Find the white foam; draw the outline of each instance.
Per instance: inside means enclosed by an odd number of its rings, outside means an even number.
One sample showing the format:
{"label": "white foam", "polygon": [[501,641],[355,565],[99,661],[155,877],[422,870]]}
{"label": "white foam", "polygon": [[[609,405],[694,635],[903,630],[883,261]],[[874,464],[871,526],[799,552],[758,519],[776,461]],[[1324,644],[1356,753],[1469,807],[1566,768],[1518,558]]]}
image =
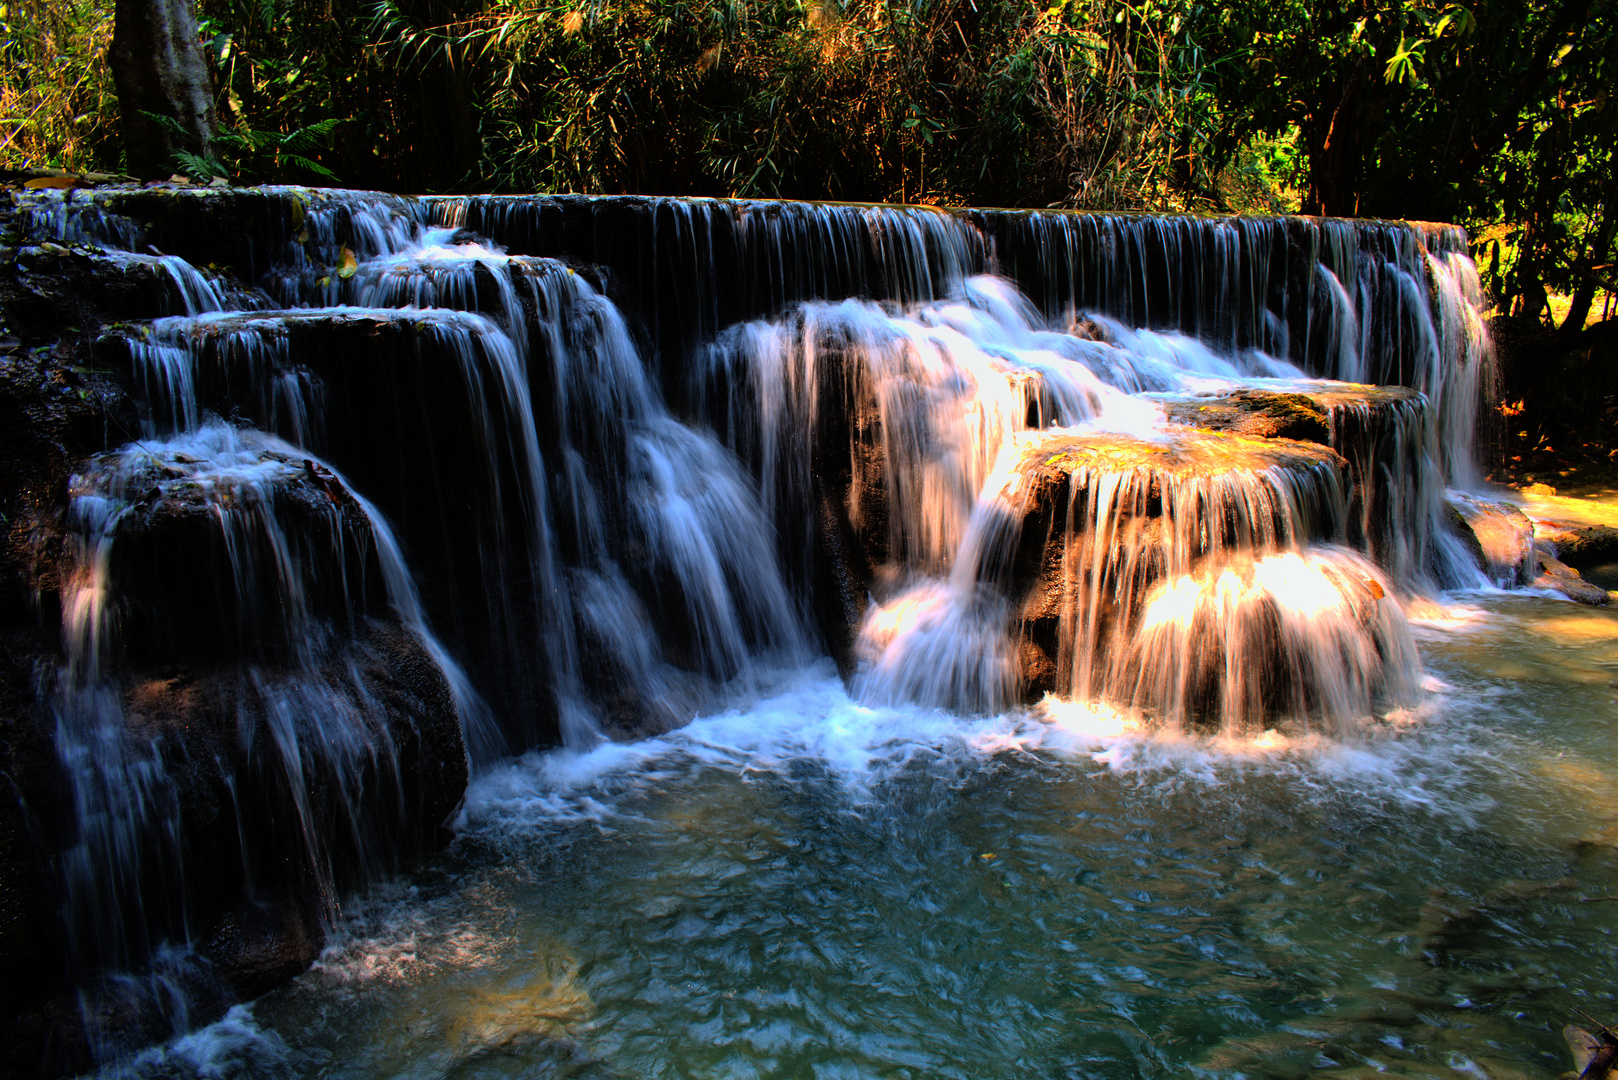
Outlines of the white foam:
{"label": "white foam", "polygon": [[[659,788],[670,778],[715,768],[738,776],[791,775],[804,764],[827,772],[858,802],[879,798],[879,787],[913,764],[945,763],[968,772],[1008,753],[1152,789],[1237,785],[1262,775],[1286,779],[1305,793],[1346,794],[1470,815],[1484,805],[1479,798],[1454,792],[1454,746],[1429,730],[1441,697],[1366,724],[1356,738],[1336,739],[1303,730],[1272,729],[1244,738],[1157,728],[1145,716],[1099,704],[1066,701],[1048,696],[1040,705],[991,716],[963,716],[913,705],[866,704],[851,698],[827,661],[782,678],[756,700],[698,719],[670,734],[631,744],[605,744],[588,751],[532,753],[491,770],[472,783],[458,827],[495,836],[582,822],[612,831],[636,818],[624,797]],[[1432,678],[1434,692],[1447,687]]]}
{"label": "white foam", "polygon": [[235,1005],[218,1021],[180,1036],[162,1045],[147,1048],[131,1058],[109,1066],[98,1073],[102,1080],[133,1080],[137,1078],[195,1078],[205,1080],[242,1076],[252,1065],[254,1074],[275,1073],[291,1062],[293,1055],[279,1034],[261,1028],[253,1016],[253,1005]]}

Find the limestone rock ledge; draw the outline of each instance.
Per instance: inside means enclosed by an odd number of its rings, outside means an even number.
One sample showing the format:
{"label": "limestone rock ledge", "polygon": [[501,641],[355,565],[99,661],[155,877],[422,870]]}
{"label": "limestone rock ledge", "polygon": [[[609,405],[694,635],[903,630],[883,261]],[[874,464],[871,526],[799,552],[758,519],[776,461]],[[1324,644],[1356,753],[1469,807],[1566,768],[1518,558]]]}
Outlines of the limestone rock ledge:
{"label": "limestone rock ledge", "polygon": [[1078,436],[1057,432],[1029,438],[1019,470],[1004,492],[1008,533],[1017,536],[1003,567],[991,567],[988,576],[1001,578],[1021,628],[1020,664],[1023,696],[1032,701],[1048,690],[1065,691],[1076,620],[1087,623],[1093,645],[1107,640],[1110,627],[1135,618],[1151,587],[1170,577],[1194,574],[1213,562],[1262,556],[1336,538],[1342,529],[1344,460],[1333,450],[1311,442],[1189,430],[1159,444],[1115,436]]}

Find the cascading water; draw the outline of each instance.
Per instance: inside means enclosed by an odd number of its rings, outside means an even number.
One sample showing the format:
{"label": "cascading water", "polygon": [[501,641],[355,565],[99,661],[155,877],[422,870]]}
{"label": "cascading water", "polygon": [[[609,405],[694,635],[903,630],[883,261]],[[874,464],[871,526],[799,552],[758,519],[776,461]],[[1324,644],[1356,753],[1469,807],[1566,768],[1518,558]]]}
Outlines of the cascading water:
{"label": "cascading water", "polygon": [[[536,745],[561,744],[590,761],[604,738],[656,736],[829,650],[867,716],[924,706],[965,715],[1108,708],[1149,729],[1244,738],[1361,738],[1420,703],[1424,676],[1401,600],[1481,580],[1446,524],[1445,486],[1474,483],[1473,433],[1490,366],[1474,273],[1455,230],[1393,224],[1273,219],[1202,220],[636,199],[436,199],[267,189],[231,194],[257,223],[233,238],[208,217],[209,193],[180,194],[142,229],[139,197],[35,196],[22,213],[33,240],[106,246],[111,263],[163,275],[169,313],[102,343],[127,369],[143,427],[140,440],[81,469],[70,514],[79,571],[64,593],[66,655],[55,703],[81,825],[65,874],[74,962],[86,973],[152,971],[179,1003],[207,976],[165,956],[209,933],[184,898],[198,840],[181,806],[197,764],[151,725],[139,702],[182,692],[153,672],[174,657],[207,655],[226,675],[207,703],[271,769],[221,761],[212,771],[235,800],[246,787],[284,806],[278,833],[240,812],[241,891],[252,898],[270,859],[297,861],[326,926],[338,921],[343,891],[389,871],[390,834],[433,825],[402,804],[426,744],[402,735],[414,713],[381,683],[390,633],[411,639],[419,697],[442,697],[475,771]],[[214,281],[174,253],[225,243],[249,282]],[[176,542],[213,576],[181,587]]]}
{"label": "cascading water", "polygon": [[[1336,732],[1373,713],[1376,700],[1405,705],[1416,678],[1413,644],[1385,577],[1363,558],[1325,543],[1345,540],[1348,518],[1346,461],[1324,448],[1192,436],[1140,392],[1175,393],[1261,385],[1271,392],[1323,394],[1337,443],[1361,459],[1379,452],[1373,438],[1348,438],[1350,419],[1370,408],[1351,388],[1307,382],[1302,373],[1259,352],[1223,359],[1197,342],[1092,319],[1083,335],[1051,331],[1002,281],[976,278],[962,282],[957,300],[896,310],[858,302],[805,305],[784,321],[744,325],[715,341],[699,368],[693,397],[739,450],[753,456],[763,489],[783,504],[776,517],[813,524],[815,498],[846,505],[848,527],[863,538],[874,600],[858,634],[859,688],[865,699],[987,711],[1005,709],[1032,682],[1018,653],[1049,651],[1056,678],[1037,689],[1134,705],[1177,725],[1201,716],[1234,733],[1284,717],[1322,716]],[[1426,485],[1416,514],[1403,509],[1360,505],[1356,537],[1369,549],[1373,535],[1407,580],[1422,573],[1421,559],[1392,543],[1423,545],[1435,510]],[[1417,399],[1392,405],[1393,468],[1422,460],[1432,429]],[[1044,513],[1046,536],[1031,535],[1032,552],[1019,553],[1025,523]],[[1373,465],[1357,459],[1358,498],[1363,505]],[[1297,607],[1277,587],[1286,576],[1309,600]],[[1032,590],[1036,595],[1020,614],[1012,605]]]}
{"label": "cascading water", "polygon": [[[84,1023],[93,1048],[104,1058],[128,1051],[127,1013],[141,1016],[144,1037],[165,1037],[190,1028],[189,999],[203,987],[218,993],[219,977],[184,950],[204,933],[193,894],[203,882],[239,879],[249,900],[265,900],[254,883],[272,875],[304,881],[317,918],[335,918],[341,892],[391,869],[418,828],[405,793],[436,773],[440,789],[464,783],[464,763],[424,763],[433,725],[461,718],[468,744],[488,743],[488,712],[423,624],[413,585],[384,522],[328,467],[276,438],[212,422],[161,441],[141,442],[93,460],[74,478],[68,510],[74,569],[63,590],[65,662],[53,700],[58,750],[76,802],[77,837],[63,857],[68,958],[86,991]],[[230,792],[232,819],[199,829],[191,804],[222,786]],[[383,596],[416,641],[400,641],[374,620]],[[196,676],[167,666],[204,657],[228,660],[222,676]],[[146,981],[129,977],[152,961]]]}

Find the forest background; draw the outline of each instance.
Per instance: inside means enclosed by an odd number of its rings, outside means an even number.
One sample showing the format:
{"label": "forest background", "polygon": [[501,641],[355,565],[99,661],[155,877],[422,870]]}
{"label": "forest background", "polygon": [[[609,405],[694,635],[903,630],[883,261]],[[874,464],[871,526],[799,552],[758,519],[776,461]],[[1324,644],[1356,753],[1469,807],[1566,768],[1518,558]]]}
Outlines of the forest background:
{"label": "forest background", "polygon": [[[1252,0],[1246,3],[966,0],[196,0],[198,24],[216,95],[217,134],[207,160],[180,155],[173,169],[202,181],[323,183],[415,193],[573,191],[1147,211],[1329,214],[1454,222],[1468,228],[1505,359],[1494,467],[1499,479],[1618,477],[1618,181],[1613,164],[1618,131],[1618,0],[1396,0]],[[0,0],[0,168],[119,172],[126,167],[117,98],[105,58],[113,33],[114,0]]]}

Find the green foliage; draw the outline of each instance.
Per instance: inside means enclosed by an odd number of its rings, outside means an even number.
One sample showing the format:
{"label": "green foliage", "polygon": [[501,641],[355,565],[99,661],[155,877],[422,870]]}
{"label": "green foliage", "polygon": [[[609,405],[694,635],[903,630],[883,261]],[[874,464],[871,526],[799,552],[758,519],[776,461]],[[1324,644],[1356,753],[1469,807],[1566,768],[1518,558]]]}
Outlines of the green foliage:
{"label": "green foliage", "polygon": [[[217,89],[216,113],[221,127],[215,140],[216,161],[181,160],[189,173],[224,176],[232,180],[333,183],[346,173],[344,156],[333,147],[340,124],[346,137],[355,120],[354,86],[373,72],[355,60],[363,55],[363,46],[356,38],[355,21],[334,18],[332,0],[198,0],[199,25]],[[387,73],[378,68],[373,74],[386,81]]]}
{"label": "green foliage", "polygon": [[1613,289],[1593,268],[1610,260],[1618,197],[1612,188],[1616,111],[1606,103],[1618,72],[1618,6],[1611,0],[1504,0],[1443,4],[1409,0],[1366,0],[1321,4],[1308,0],[1257,0],[1219,19],[1209,32],[1229,49],[1247,48],[1246,64],[1226,67],[1218,92],[1232,121],[1226,138],[1236,141],[1297,132],[1307,169],[1306,212],[1450,220],[1470,227],[1487,286],[1503,307],[1533,319],[1547,310],[1546,289],[1574,295],[1572,326],[1579,326],[1597,289]]}
{"label": "green foliage", "polygon": [[0,166],[115,171],[119,166],[116,127],[116,100],[108,67],[101,61],[112,35],[112,3],[108,0],[10,0],[0,3]]}
{"label": "green foliage", "polygon": [[[1618,194],[1613,183],[1618,111],[1609,103],[1618,55],[1618,0],[1252,0],[1236,6],[1184,0],[368,0],[369,19],[338,11],[338,0],[197,0],[218,91],[218,161],[186,161],[186,171],[254,180],[333,181],[405,191],[625,192],[1122,209],[1281,211],[1454,220],[1471,228],[1487,286],[1503,306],[1532,319],[1554,310],[1571,327],[1613,295]],[[101,54],[110,36],[110,0],[37,0],[22,7],[0,2],[4,159],[16,163],[110,167],[112,97]]]}
{"label": "green foliage", "polygon": [[625,190],[886,200],[1170,208],[1217,202],[1209,148],[1220,117],[1210,80],[1222,62],[1195,37],[1194,5],[1180,0],[1125,6],[1070,0],[1044,8],[998,0],[680,0],[603,0],[585,9],[565,0],[493,0],[460,19],[431,24],[409,16],[400,0],[381,0],[376,9],[377,35],[405,65],[453,65],[470,74],[480,103],[488,182],[504,190]]}
{"label": "green foliage", "polygon": [[[182,149],[175,150],[175,164],[186,174],[195,179],[235,179],[273,177],[289,168],[302,170],[334,183],[340,182],[336,174],[306,155],[319,152],[341,120],[327,119],[286,134],[239,129],[218,131],[213,141],[213,156],[204,156]],[[177,137],[184,137],[184,128],[172,118],[148,112],[147,118],[162,125]]]}

